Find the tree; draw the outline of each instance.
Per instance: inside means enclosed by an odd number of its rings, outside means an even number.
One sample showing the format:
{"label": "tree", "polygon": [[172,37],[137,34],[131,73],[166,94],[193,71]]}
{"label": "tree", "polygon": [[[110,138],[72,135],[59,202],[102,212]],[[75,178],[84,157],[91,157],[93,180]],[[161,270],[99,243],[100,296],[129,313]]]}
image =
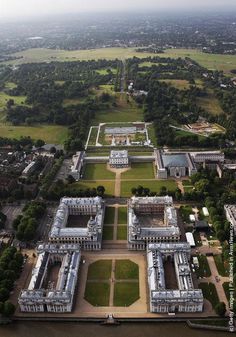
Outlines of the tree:
{"label": "tree", "polygon": [[15,311],[15,307],[14,304],[10,303],[12,302],[6,301],[4,304],[3,311],[3,315],[7,317],[11,316],[13,315]]}
{"label": "tree", "polygon": [[97,192],[99,196],[103,196],[105,192],[105,187],[103,186],[98,186],[97,188]]}
{"label": "tree", "polygon": [[136,195],[137,191],[137,190],[134,186],[131,190],[132,195]]}
{"label": "tree", "polygon": [[45,145],[45,142],[43,140],[39,139],[35,141],[35,146],[38,148],[40,148]]}
{"label": "tree", "polygon": [[216,314],[220,316],[220,317],[224,317],[226,312],[226,306],[224,302],[219,302],[215,307]]}
{"label": "tree", "polygon": [[67,180],[69,185],[70,184],[71,184],[75,182],[75,178],[71,175],[68,175]]}

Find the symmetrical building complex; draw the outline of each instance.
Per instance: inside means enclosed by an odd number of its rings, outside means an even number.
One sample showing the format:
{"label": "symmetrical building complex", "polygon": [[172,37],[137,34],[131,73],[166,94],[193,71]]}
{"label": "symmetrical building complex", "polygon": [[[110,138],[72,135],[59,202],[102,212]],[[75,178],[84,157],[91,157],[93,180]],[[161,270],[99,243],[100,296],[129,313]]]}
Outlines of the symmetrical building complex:
{"label": "symmetrical building complex", "polygon": [[[147,250],[148,276],[148,280],[150,295],[150,311],[157,313],[195,312],[202,312],[203,308],[203,295],[201,289],[195,289],[191,275],[190,265],[189,264],[191,247],[188,243],[158,243],[156,244],[149,244]],[[176,287],[168,285],[170,278],[173,283],[173,275],[166,275],[165,270],[165,265],[168,261],[172,264],[175,272],[176,283]]]}
{"label": "symmetrical building complex", "polygon": [[180,240],[180,231],[178,226],[176,209],[173,206],[173,201],[172,197],[167,196],[163,197],[132,197],[128,204],[128,248],[131,250],[144,250],[147,244],[153,242],[176,242]]}
{"label": "symmetrical building complex", "polygon": [[32,276],[29,284],[28,289],[22,290],[18,300],[21,311],[26,312],[72,312],[73,299],[76,286],[81,255],[79,245],[73,244],[65,244],[61,245],[49,244],[43,244],[38,246],[38,258],[35,267],[32,272]]}
{"label": "symmetrical building complex", "polygon": [[[104,215],[104,201],[99,197],[94,198],[62,198],[53,223],[51,231],[49,235],[49,241],[52,243],[71,243],[80,244],[81,248],[85,250],[101,250],[102,234]],[[67,227],[70,219],[73,218],[74,222],[73,227]]]}

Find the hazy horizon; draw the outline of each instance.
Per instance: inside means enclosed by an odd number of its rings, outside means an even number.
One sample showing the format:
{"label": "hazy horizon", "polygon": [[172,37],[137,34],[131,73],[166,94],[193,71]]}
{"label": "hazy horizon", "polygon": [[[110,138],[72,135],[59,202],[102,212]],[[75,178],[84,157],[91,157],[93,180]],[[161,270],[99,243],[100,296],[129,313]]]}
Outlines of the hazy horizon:
{"label": "hazy horizon", "polygon": [[67,14],[108,12],[124,12],[152,11],[183,11],[197,11],[204,12],[204,10],[211,11],[236,9],[236,5],[235,0],[224,0],[223,4],[221,0],[166,0],[163,2],[156,0],[120,0],[119,3],[114,3],[110,0],[93,0],[89,1],[83,0],[59,0],[55,1],[51,0],[0,0],[0,18],[5,19],[29,17],[37,17]]}

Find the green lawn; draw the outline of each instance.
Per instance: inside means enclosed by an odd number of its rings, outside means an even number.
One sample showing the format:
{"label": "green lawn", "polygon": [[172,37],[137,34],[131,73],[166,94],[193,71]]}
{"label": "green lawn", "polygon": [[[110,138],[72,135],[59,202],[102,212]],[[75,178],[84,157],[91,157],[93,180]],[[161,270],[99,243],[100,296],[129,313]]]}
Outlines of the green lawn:
{"label": "green lawn", "polygon": [[108,283],[102,282],[96,283],[98,282],[87,282],[85,292],[84,298],[91,304],[94,306],[109,306],[110,286],[110,284]]}
{"label": "green lawn", "polygon": [[14,138],[18,139],[21,137],[25,137],[30,136],[33,140],[41,139],[50,144],[64,144],[64,143],[68,136],[68,130],[66,127],[62,126],[53,125],[21,126],[15,126],[3,123],[0,122],[0,133],[1,137]]}
{"label": "green lawn", "polygon": [[115,283],[114,288],[114,303],[113,301],[114,306],[120,306],[122,307],[129,306],[139,299],[139,283],[137,282],[129,282],[131,283],[125,282],[121,282],[123,283]]}
{"label": "green lawn", "polygon": [[98,130],[98,128],[97,127],[93,127],[91,131],[91,132],[88,145],[90,146],[94,146],[96,145],[96,141]]}
{"label": "green lawn", "polygon": [[127,240],[127,226],[118,226],[117,229],[117,240]]}
{"label": "green lawn", "polygon": [[104,224],[114,224],[115,208],[113,207],[106,207],[105,209],[105,213]]}
{"label": "green lawn", "polygon": [[86,165],[84,169],[83,179],[86,180],[108,180],[115,179],[115,173],[112,172],[107,170],[107,165],[104,163],[102,163],[90,164],[91,163],[87,164]]}
{"label": "green lawn", "polygon": [[104,226],[103,229],[103,240],[113,240],[113,226]]}
{"label": "green lawn", "polygon": [[112,261],[110,260],[99,260],[89,265],[87,279],[90,280],[107,280],[109,279],[111,275]]}
{"label": "green lawn", "polygon": [[214,259],[218,272],[220,276],[228,276],[228,265],[224,264],[223,259],[222,261],[222,256],[220,255],[214,255]]}
{"label": "green lawn", "polygon": [[149,138],[154,146],[157,147],[158,143],[157,145],[157,139],[155,134],[155,130],[153,124],[149,126],[148,127],[148,132]]}
{"label": "green lawn", "polygon": [[212,283],[200,283],[199,286],[200,289],[202,289],[204,298],[208,300],[212,305],[213,309],[219,302],[219,298],[216,289],[215,285]]}
{"label": "green lawn", "polygon": [[161,188],[161,187],[165,186],[167,189],[168,190],[174,191],[177,187],[176,182],[172,180],[145,180],[142,180],[138,181],[122,181],[121,184],[121,196],[124,197],[129,197],[133,194],[131,194],[131,190],[133,187],[137,188],[139,184],[145,188],[149,188],[151,192],[159,193]]}
{"label": "green lawn", "polygon": [[84,180],[80,180],[79,182],[74,183],[70,185],[72,189],[75,188],[77,188],[83,190],[95,188],[102,185],[105,189],[105,195],[109,197],[114,195],[114,187],[115,183],[111,181],[100,180],[88,181]]}
{"label": "green lawn", "polygon": [[139,279],[139,268],[137,264],[129,260],[116,260],[115,265],[115,278],[116,280],[129,279]]}
{"label": "green lawn", "polygon": [[199,264],[199,268],[196,268],[196,273],[198,277],[209,277],[211,276],[211,272],[209,266],[206,256],[202,255],[200,255],[198,256]]}
{"label": "green lawn", "polygon": [[109,70],[114,74],[118,73],[117,72],[117,69],[115,68],[102,68],[104,69],[100,69],[96,70],[97,73],[101,75],[105,75],[109,74]]}
{"label": "green lawn", "polygon": [[153,163],[149,163],[132,163],[131,165],[131,169],[123,173],[122,172],[121,179],[153,179],[155,178],[154,174],[154,170]]}
{"label": "green lawn", "polygon": [[127,207],[119,207],[118,210],[118,224],[127,224]]}

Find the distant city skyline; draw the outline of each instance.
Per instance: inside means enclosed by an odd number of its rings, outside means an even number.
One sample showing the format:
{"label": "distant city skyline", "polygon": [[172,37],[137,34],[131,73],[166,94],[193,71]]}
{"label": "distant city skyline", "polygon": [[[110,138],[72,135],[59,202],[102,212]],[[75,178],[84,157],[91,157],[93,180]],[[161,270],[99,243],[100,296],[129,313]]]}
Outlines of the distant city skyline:
{"label": "distant city skyline", "polygon": [[28,17],[33,16],[53,15],[86,12],[122,11],[156,10],[184,10],[188,11],[195,10],[204,11],[204,9],[211,9],[211,10],[236,8],[236,4],[235,0],[165,0],[164,2],[157,0],[121,0],[115,3],[110,0],[59,0],[55,1],[51,0],[0,0],[0,18]]}

